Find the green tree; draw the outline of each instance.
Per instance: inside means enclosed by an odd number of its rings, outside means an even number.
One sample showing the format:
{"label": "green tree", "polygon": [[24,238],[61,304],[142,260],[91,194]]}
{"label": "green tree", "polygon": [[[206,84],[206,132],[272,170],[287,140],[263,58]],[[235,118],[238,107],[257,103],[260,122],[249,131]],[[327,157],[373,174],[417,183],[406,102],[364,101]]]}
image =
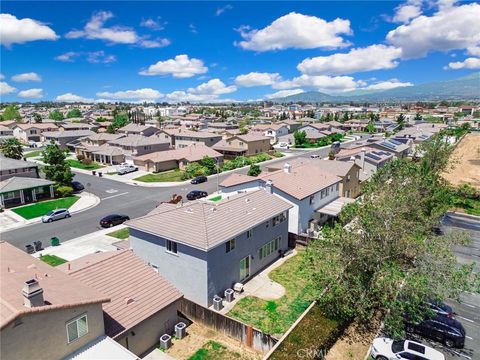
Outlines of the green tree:
{"label": "green tree", "polygon": [[42,153],[44,161],[47,165],[43,169],[47,179],[54,181],[60,186],[70,186],[74,175],[71,171],[69,164],[66,161],[66,152],[61,150],[57,144],[52,140],[46,147]]}
{"label": "green tree", "polygon": [[57,109],[56,109],[49,113],[49,119],[51,119],[55,121],[62,121],[64,118],[63,113],[62,113]]}
{"label": "green tree", "polygon": [[305,131],[300,131],[296,130],[294,133],[294,138],[295,146],[300,146],[306,143],[306,137],[307,135]]}
{"label": "green tree", "polygon": [[1,120],[4,121],[11,120],[20,121],[22,118],[19,112],[17,107],[14,105],[8,105],[5,109],[1,116]]}
{"label": "green tree", "polygon": [[397,118],[396,121],[398,125],[399,130],[403,129],[406,123],[406,121],[405,117],[402,112]]}
{"label": "green tree", "polygon": [[69,110],[66,116],[68,118],[77,118],[82,116],[82,115],[81,111],[77,108],[72,108],[74,109]]}
{"label": "green tree", "polygon": [[1,151],[2,153],[5,157],[19,160],[23,158],[23,149],[21,144],[18,139],[14,138],[10,138],[6,139],[1,147]]}
{"label": "green tree", "polygon": [[247,175],[252,176],[257,176],[261,173],[261,169],[259,165],[257,164],[251,164],[248,172]]}
{"label": "green tree", "polygon": [[417,112],[414,119],[416,121],[420,121],[422,120],[422,116]]}
{"label": "green tree", "polygon": [[376,130],[375,125],[375,121],[374,119],[370,119],[366,127],[366,131],[369,133],[374,133]]}
{"label": "green tree", "polygon": [[204,176],[208,175],[207,173],[207,169],[197,162],[189,162],[185,168],[184,173],[182,177],[184,180],[193,178],[199,176]]}
{"label": "green tree", "polygon": [[35,123],[42,123],[43,120],[41,115],[39,113],[35,112],[33,114],[33,118]]}
{"label": "green tree", "polygon": [[240,130],[240,135],[244,135],[248,133],[248,129],[245,127],[241,127]]}
{"label": "green tree", "polygon": [[122,114],[117,114],[114,118],[113,122],[112,123],[113,127],[116,129],[120,128],[128,124],[129,120],[128,119],[128,115],[125,113],[120,113]]}
{"label": "green tree", "polygon": [[217,165],[216,160],[208,156],[204,156],[202,160],[199,162],[201,166],[205,168],[208,176],[209,175],[216,174],[217,172]]}

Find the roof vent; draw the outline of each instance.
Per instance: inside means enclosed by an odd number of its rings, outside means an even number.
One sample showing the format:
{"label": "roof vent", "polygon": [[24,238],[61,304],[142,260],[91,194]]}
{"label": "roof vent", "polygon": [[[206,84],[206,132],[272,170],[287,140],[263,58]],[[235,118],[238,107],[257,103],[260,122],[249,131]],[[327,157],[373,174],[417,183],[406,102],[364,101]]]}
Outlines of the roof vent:
{"label": "roof vent", "polygon": [[128,305],[134,302],[135,300],[132,298],[126,298],[125,301],[126,305]]}
{"label": "roof vent", "polygon": [[245,203],[247,203],[251,202],[251,199],[250,198],[246,198],[245,201]]}
{"label": "roof vent", "polygon": [[288,163],[285,163],[283,168],[285,173],[291,173],[292,167],[292,165]]}
{"label": "roof vent", "polygon": [[185,210],[186,213],[193,213],[193,209],[191,208],[187,208],[189,209]]}
{"label": "roof vent", "polygon": [[38,281],[35,279],[31,279],[26,281],[22,290],[22,294],[24,298],[24,305],[29,308],[41,306],[45,305],[43,294],[43,290],[40,286]]}

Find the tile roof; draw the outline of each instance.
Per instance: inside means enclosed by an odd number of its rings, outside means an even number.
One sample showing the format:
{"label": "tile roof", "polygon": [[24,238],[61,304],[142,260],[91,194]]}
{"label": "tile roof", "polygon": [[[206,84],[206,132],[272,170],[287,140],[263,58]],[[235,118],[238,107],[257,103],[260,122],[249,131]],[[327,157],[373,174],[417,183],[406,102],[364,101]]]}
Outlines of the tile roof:
{"label": "tile roof", "polygon": [[[37,259],[6,242],[0,240],[0,273],[1,277],[0,286],[0,329],[6,326],[12,321],[24,314],[50,311],[55,309],[70,308],[87,304],[101,303],[110,301],[109,297],[75,279],[73,279],[61,271]],[[36,279],[42,288],[46,305],[31,308],[24,306],[24,299],[21,291],[25,282],[32,279]]]}
{"label": "tile roof", "polygon": [[74,137],[86,137],[94,134],[96,133],[90,130],[65,130],[63,131],[52,131],[44,132],[43,131],[42,136],[47,137],[59,138]]}
{"label": "tile roof", "polygon": [[359,166],[353,163],[353,162],[337,161],[318,159],[314,159],[298,158],[291,161],[287,160],[281,163],[276,163],[272,165],[267,167],[270,170],[276,171],[279,169],[283,169],[284,164],[287,163],[291,164],[294,167],[305,164],[306,165],[315,166],[320,168],[334,175],[342,177],[347,175],[347,174],[351,169],[353,167],[357,167]]}
{"label": "tile roof", "polygon": [[135,135],[131,134],[124,137],[109,141],[109,144],[121,146],[133,146],[131,147],[142,146],[153,145],[165,143],[171,143],[167,140],[156,136],[151,136],[149,137],[141,135]]}
{"label": "tile roof", "polygon": [[81,282],[87,286],[107,295],[112,300],[108,303],[103,305],[106,336],[117,337],[176,301],[183,297],[182,293],[169,282],[146,264],[130,250],[122,250],[89,255],[66,264],[62,264],[59,268],[75,279]]}
{"label": "tile roof", "polygon": [[58,129],[58,128],[55,124],[51,123],[31,123],[33,124],[27,123],[21,123],[16,125],[16,127],[18,127],[24,130],[32,128],[36,128],[41,130],[44,129]]}
{"label": "tile roof", "polygon": [[129,123],[126,125],[118,129],[119,132],[137,132],[139,133],[152,128],[156,129],[152,126],[147,126],[139,124],[133,123]]}
{"label": "tile roof", "polygon": [[216,138],[221,137],[221,135],[209,132],[201,131],[195,131],[187,130],[183,128],[175,128],[177,129],[168,130],[164,130],[167,134],[172,135],[176,137],[181,137],[200,138]]}
{"label": "tile roof", "polygon": [[241,174],[235,173],[223,180],[220,184],[221,187],[229,187],[238,185],[242,184],[262,180],[257,177]]}
{"label": "tile roof", "polygon": [[24,189],[28,189],[36,187],[51,185],[55,184],[55,182],[39,178],[21,177],[12,177],[7,179],[0,182],[0,193],[10,192]]}
{"label": "tile roof", "polygon": [[0,155],[0,171],[10,170],[29,167],[38,167],[38,164],[37,164],[33,162],[8,158],[2,155]]}
{"label": "tile roof", "polygon": [[134,157],[134,160],[145,161],[150,161],[156,163],[167,161],[176,160],[180,160],[185,159],[190,162],[202,160],[204,156],[214,157],[213,158],[224,156],[223,155],[211,148],[203,144],[192,144],[192,145],[182,148],[171,150],[159,151],[146,154],[140,156]]}
{"label": "tile roof", "polygon": [[278,197],[261,189],[256,191],[235,195],[215,203],[204,200],[197,200],[169,209],[165,207],[160,209],[160,213],[151,214],[126,222],[127,226],[175,241],[196,248],[206,251],[215,247],[257,225],[293,207]]}

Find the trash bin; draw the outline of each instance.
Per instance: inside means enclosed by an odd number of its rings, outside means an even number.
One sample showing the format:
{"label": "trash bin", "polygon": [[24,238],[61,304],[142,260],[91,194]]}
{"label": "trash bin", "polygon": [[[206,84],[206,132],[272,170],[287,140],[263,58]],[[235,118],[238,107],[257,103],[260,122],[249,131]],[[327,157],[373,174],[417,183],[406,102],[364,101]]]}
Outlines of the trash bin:
{"label": "trash bin", "polygon": [[29,254],[31,254],[35,252],[34,247],[30,244],[26,245],[25,246],[25,251]]}
{"label": "trash bin", "polygon": [[102,172],[99,172],[98,175],[100,177],[104,176],[103,175]]}
{"label": "trash bin", "polygon": [[58,237],[52,237],[51,240],[51,246],[58,246],[60,245],[60,241]]}
{"label": "trash bin", "polygon": [[40,241],[34,241],[33,245],[36,252],[39,251],[43,250],[42,249],[42,242]]}
{"label": "trash bin", "polygon": [[175,325],[175,334],[176,338],[181,339],[185,337],[186,335],[186,325],[184,322],[180,322]]}
{"label": "trash bin", "polygon": [[96,175],[96,171],[92,171],[92,175],[95,176]]}
{"label": "trash bin", "polygon": [[222,310],[223,307],[222,298],[216,295],[213,299],[213,305],[215,310],[218,311]]}

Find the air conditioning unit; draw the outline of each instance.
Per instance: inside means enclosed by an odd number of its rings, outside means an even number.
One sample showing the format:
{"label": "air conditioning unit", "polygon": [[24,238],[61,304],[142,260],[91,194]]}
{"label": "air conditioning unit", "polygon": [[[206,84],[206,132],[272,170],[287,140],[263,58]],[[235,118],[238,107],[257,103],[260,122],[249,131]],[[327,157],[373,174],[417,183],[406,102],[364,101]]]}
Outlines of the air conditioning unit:
{"label": "air conditioning unit", "polygon": [[225,297],[225,300],[228,302],[232,302],[235,298],[234,294],[234,290],[230,288],[228,289],[226,289],[224,293]]}
{"label": "air conditioning unit", "polygon": [[213,305],[215,310],[217,311],[221,311],[223,308],[223,299],[220,297],[216,295],[215,295],[213,299]]}
{"label": "air conditioning unit", "polygon": [[233,287],[234,288],[232,289],[238,293],[242,293],[244,289],[244,285],[241,283],[235,283]]}
{"label": "air conditioning unit", "polygon": [[186,325],[184,322],[180,322],[175,325],[175,334],[176,338],[181,339],[185,337],[186,335]]}
{"label": "air conditioning unit", "polygon": [[171,340],[171,336],[167,334],[163,334],[160,338],[160,348],[166,350],[171,347],[172,343]]}

